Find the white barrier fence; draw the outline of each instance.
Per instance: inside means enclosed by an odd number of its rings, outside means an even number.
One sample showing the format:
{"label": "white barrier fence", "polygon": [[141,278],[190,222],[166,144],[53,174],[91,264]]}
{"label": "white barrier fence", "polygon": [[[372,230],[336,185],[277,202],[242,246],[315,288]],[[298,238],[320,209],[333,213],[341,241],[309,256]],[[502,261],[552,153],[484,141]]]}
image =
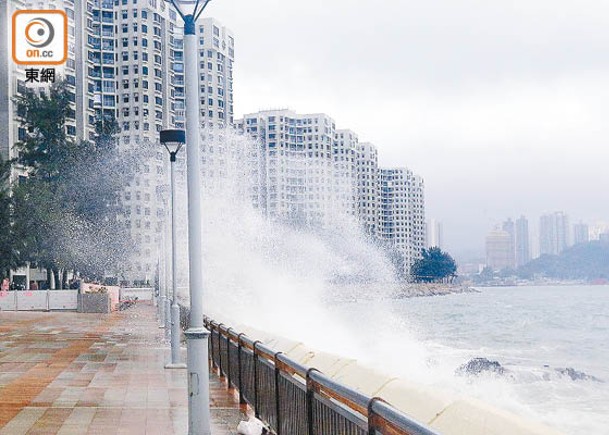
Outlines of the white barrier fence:
{"label": "white barrier fence", "polygon": [[78,290],[32,290],[30,291],[4,291],[0,292],[0,310],[7,311],[37,311],[60,310],[77,310],[77,300]]}

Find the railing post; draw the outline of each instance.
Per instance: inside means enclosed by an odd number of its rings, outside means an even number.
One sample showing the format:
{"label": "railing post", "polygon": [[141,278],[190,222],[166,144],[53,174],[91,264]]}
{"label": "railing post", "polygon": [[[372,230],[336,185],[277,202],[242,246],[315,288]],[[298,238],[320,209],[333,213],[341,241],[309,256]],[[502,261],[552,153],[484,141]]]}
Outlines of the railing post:
{"label": "railing post", "polygon": [[214,347],[214,331],[215,327],[214,325],[215,321],[210,321],[209,324],[210,337],[209,344],[209,351],[211,356],[212,366],[212,370],[214,370],[217,366],[218,368],[218,361],[216,361],[215,355],[213,351]]}
{"label": "railing post", "polygon": [[238,336],[238,381],[239,399],[239,403],[242,405],[246,404],[246,402],[243,394],[242,383],[242,346],[242,338],[245,334],[241,332]]}
{"label": "railing post", "polygon": [[230,346],[231,342],[230,338],[231,336],[231,332],[232,328],[228,328],[227,331],[227,338],[226,336],[227,344],[227,359],[228,357],[227,366],[228,364],[227,373],[227,377],[228,387],[231,388],[231,380],[232,382],[231,375],[231,351]]}
{"label": "railing post", "polygon": [[313,407],[314,393],[313,382],[310,377],[310,373],[317,369],[313,368],[309,368],[306,373],[306,405],[307,419],[308,435],[314,435]]}
{"label": "railing post", "polygon": [[376,433],[376,426],[377,428],[376,419],[376,415],[373,408],[373,404],[380,399],[375,397],[370,400],[368,404],[367,411],[368,433],[370,435],[375,435]]}
{"label": "railing post", "polygon": [[260,417],[259,413],[259,409],[258,378],[258,369],[257,371],[258,361],[257,349],[256,345],[262,342],[258,340],[253,343],[253,350],[254,372],[254,405],[255,417],[258,418]]}
{"label": "railing post", "polygon": [[218,343],[217,345],[218,349],[219,369],[219,376],[222,378],[224,375],[222,356],[222,348],[221,344],[222,336],[222,329],[223,323],[222,323],[217,326],[218,335]]}
{"label": "railing post", "polygon": [[274,364],[275,386],[275,395],[276,417],[277,424],[276,431],[276,435],[281,435],[281,423],[280,400],[280,390],[279,386],[280,374],[279,363],[278,356],[283,352],[276,352],[274,355]]}

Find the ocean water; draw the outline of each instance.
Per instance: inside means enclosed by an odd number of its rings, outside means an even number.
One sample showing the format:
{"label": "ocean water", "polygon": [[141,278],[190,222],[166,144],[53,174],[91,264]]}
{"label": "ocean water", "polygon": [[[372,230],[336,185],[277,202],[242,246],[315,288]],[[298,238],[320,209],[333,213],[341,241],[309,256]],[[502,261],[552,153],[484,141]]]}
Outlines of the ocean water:
{"label": "ocean water", "polygon": [[[350,329],[357,338],[354,350],[343,350],[365,363],[392,374],[483,400],[516,413],[526,418],[544,423],[570,434],[609,434],[609,286],[548,286],[544,287],[521,287],[479,288],[480,292],[444,296],[403,299],[388,297],[360,297],[342,301],[335,297],[331,309],[335,320]],[[506,376],[486,375],[471,377],[455,375],[455,370],[474,356],[497,361],[509,372]],[[598,379],[574,380],[557,370],[571,368]]]}

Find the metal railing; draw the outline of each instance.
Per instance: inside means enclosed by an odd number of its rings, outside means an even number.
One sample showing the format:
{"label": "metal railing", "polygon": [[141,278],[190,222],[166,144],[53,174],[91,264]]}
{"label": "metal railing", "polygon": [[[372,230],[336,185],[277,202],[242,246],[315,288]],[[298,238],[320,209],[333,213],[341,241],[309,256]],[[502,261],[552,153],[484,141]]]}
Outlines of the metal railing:
{"label": "metal railing", "polygon": [[276,352],[259,341],[255,341],[243,334],[209,319],[205,319],[205,325],[211,331],[210,350],[209,354],[213,365],[227,381],[229,386],[238,390],[240,403],[251,405],[256,417],[263,421],[278,435],[433,435],[437,433],[410,418],[379,398],[371,398],[335,381],[316,369],[303,366],[281,352]]}

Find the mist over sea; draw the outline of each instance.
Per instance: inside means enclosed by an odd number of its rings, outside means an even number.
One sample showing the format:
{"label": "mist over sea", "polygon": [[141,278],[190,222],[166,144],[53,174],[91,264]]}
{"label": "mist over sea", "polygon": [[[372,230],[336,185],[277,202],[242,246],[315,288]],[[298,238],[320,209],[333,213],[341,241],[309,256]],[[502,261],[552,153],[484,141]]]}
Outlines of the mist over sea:
{"label": "mist over sea", "polygon": [[[406,378],[478,398],[531,419],[543,422],[567,433],[578,434],[609,434],[609,286],[549,286],[545,287],[522,287],[480,288],[480,293],[467,293],[444,296],[403,299],[364,299],[334,304],[332,308],[336,321],[347,326],[357,337],[360,350],[351,353],[362,361],[377,368]],[[483,357],[499,362],[508,372],[505,376],[487,375],[465,377],[455,375],[455,369],[475,357]],[[571,368],[601,380],[574,380],[557,370]]]}

